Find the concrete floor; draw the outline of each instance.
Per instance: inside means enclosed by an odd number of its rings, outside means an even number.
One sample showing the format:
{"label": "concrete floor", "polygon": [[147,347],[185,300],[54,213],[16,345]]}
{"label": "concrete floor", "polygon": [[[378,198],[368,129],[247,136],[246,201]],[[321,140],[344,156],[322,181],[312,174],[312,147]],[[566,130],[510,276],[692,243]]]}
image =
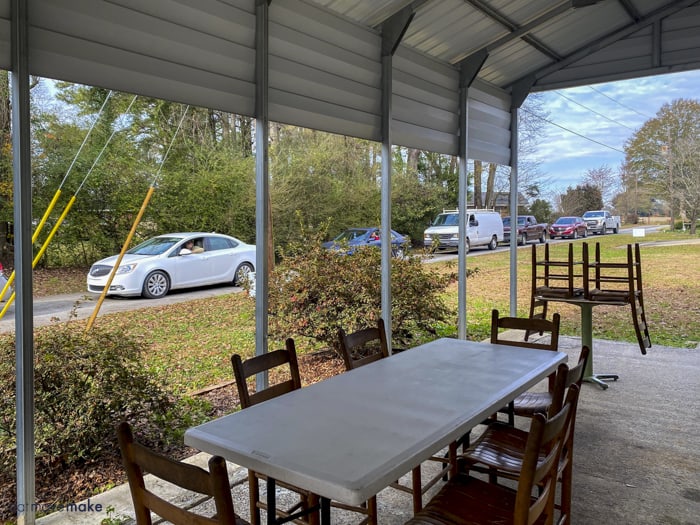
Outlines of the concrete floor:
{"label": "concrete floor", "polygon": [[[573,520],[574,525],[610,524],[623,525],[683,525],[700,524],[700,349],[687,349],[653,346],[645,357],[641,355],[636,344],[594,340],[594,373],[617,372],[621,377],[605,391],[593,384],[584,384],[580,400],[576,427]],[[91,504],[102,504],[103,512],[58,512],[37,521],[43,525],[97,524],[108,515],[104,510],[108,505],[114,507],[113,518],[133,516],[128,486],[121,486],[90,499]],[[410,496],[392,489],[387,489],[378,495],[379,521],[382,525],[400,525],[411,516]],[[237,513],[248,519],[246,470],[230,464],[230,479],[242,481],[233,491]],[[559,347],[570,355],[570,363],[578,359],[580,338],[561,337]],[[336,523],[358,523],[357,515],[334,513]],[[192,460],[206,464],[206,455],[200,455]],[[173,497],[183,499],[182,493],[174,493]]]}

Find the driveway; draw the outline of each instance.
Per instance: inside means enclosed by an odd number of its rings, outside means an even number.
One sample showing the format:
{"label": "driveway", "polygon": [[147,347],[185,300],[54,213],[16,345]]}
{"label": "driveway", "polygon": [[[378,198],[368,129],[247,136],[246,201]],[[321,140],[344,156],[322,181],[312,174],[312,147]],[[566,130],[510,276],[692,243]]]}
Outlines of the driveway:
{"label": "driveway", "polygon": [[[97,304],[99,296],[94,294],[82,293],[75,293],[38,298],[34,300],[34,326],[44,326],[56,322],[65,322],[72,318],[70,313],[74,310],[76,319],[85,319],[91,316]],[[100,309],[100,315],[137,309],[148,308],[183,302],[191,300],[241,292],[243,288],[227,285],[219,285],[185,290],[173,290],[166,296],[160,299],[128,298],[112,297],[106,298]],[[0,332],[6,332],[13,331],[15,327],[15,304],[12,304],[4,317],[0,321]]]}

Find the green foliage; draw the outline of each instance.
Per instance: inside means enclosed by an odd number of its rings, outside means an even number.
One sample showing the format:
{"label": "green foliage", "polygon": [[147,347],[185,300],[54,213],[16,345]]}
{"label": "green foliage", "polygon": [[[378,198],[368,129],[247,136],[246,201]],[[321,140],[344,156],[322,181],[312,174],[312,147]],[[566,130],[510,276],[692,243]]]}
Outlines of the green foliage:
{"label": "green foliage", "polygon": [[553,212],[552,207],[549,202],[542,199],[535,199],[530,207],[530,213],[535,216],[538,222],[543,223],[548,223],[552,222],[552,216]]}
{"label": "green foliage", "polygon": [[[37,331],[35,335],[35,440],[37,463],[43,471],[94,459],[105,453],[111,453],[116,447],[116,424],[124,419],[134,423],[146,442],[162,447],[164,443],[174,443],[204,408],[192,405],[187,408],[172,398],[155,378],[145,371],[141,358],[145,350],[141,341],[119,330],[94,329],[86,333],[81,327],[66,323]],[[0,464],[6,473],[13,468],[15,439],[15,342],[12,334],[0,337],[0,390],[2,394],[0,405]]]}
{"label": "green foliage", "polygon": [[561,215],[566,216],[582,216],[586,211],[603,209],[603,200],[599,188],[588,184],[583,185],[578,185],[574,188],[568,187],[566,192],[561,198]]}
{"label": "green foliage", "polygon": [[[305,243],[292,246],[292,250],[283,252],[282,262],[273,271],[270,279],[269,306],[271,317],[271,336],[281,339],[290,336],[304,336],[320,341],[337,350],[337,330],[341,327],[349,332],[373,325],[381,315],[381,251],[371,248],[358,250],[352,255],[344,255],[321,248],[319,236],[311,236]],[[449,313],[441,295],[451,278],[432,271],[422,263],[419,256],[392,260],[392,333],[398,345],[406,345],[411,339],[435,333],[435,324],[446,319]]]}

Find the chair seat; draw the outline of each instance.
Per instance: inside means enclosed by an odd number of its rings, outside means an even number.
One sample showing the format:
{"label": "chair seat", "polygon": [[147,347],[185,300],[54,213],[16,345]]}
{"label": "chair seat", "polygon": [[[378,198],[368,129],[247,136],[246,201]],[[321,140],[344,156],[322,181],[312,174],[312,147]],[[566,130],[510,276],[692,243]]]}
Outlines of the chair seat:
{"label": "chair seat", "polygon": [[[429,503],[409,521],[405,525],[436,525],[440,524],[461,525],[508,524],[513,522],[516,494],[514,490],[500,485],[488,483],[464,474],[459,474],[447,483]],[[545,523],[545,519],[539,519],[533,523],[539,525]]]}
{"label": "chair seat", "polygon": [[606,290],[592,289],[589,293],[589,297],[593,300],[600,301],[623,302],[629,302],[629,291],[621,290],[620,291]]}
{"label": "chair seat", "polygon": [[[535,288],[535,296],[548,297],[567,298],[572,296],[572,292],[567,288],[563,287],[542,286]],[[573,288],[573,296],[580,296],[584,294],[584,290],[581,288]]]}
{"label": "chair seat", "polygon": [[519,474],[521,468],[528,436],[527,432],[503,423],[498,422],[489,425],[474,444],[473,444],[460,455],[459,462],[470,468],[478,464],[506,473]]}
{"label": "chair seat", "polygon": [[548,410],[552,402],[552,394],[549,392],[532,392],[528,391],[521,394],[514,400],[514,415],[529,417],[538,412],[547,413]]}

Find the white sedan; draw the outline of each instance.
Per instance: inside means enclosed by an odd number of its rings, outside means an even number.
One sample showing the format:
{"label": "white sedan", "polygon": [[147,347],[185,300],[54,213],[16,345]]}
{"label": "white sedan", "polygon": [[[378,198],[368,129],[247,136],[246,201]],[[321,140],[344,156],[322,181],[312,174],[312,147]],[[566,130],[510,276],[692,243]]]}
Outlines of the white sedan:
{"label": "white sedan", "polygon": [[[143,295],[148,298],[162,298],[172,289],[201,286],[228,282],[235,285],[242,285],[248,277],[249,273],[255,271],[256,248],[233,237],[221,234],[189,232],[161,235],[150,239],[127,251],[124,256],[109,288],[108,295],[133,296]],[[118,257],[116,255],[101,260],[92,265],[87,277],[87,287],[89,292],[102,293]]]}

